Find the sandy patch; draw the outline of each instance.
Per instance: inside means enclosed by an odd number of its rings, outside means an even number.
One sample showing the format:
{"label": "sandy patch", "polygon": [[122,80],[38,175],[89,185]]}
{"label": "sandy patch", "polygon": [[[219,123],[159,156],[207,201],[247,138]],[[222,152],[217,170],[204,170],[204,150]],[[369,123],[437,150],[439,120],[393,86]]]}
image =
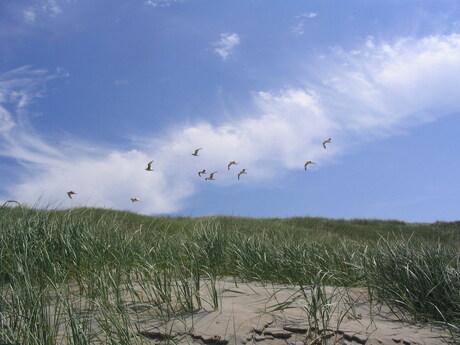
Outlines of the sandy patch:
{"label": "sandy patch", "polygon": [[327,340],[327,343],[348,344],[375,344],[398,345],[421,344],[431,345],[447,343],[448,334],[438,328],[427,325],[418,325],[400,321],[391,312],[389,308],[369,301],[366,289],[350,289],[327,287],[323,290],[310,291],[306,290],[302,293],[290,286],[282,285],[264,285],[257,283],[236,283],[231,279],[218,281],[219,309],[214,310],[208,306],[193,314],[178,315],[166,321],[150,313],[148,303],[127,304],[137,322],[139,333],[155,342],[171,340],[179,344],[197,342],[217,345],[257,343],[261,345],[312,344]]}

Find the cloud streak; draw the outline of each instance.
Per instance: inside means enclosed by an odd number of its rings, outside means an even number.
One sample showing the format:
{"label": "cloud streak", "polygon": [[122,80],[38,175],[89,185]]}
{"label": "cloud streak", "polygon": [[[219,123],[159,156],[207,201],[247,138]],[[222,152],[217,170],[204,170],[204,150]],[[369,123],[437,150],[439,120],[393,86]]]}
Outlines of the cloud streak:
{"label": "cloud streak", "polygon": [[182,2],[184,0],[145,0],[144,4],[147,6],[156,7],[167,7],[174,3],[178,2]]}
{"label": "cloud streak", "polygon": [[[134,207],[129,198],[136,196],[143,202],[135,204],[136,211],[151,214],[178,212],[183,209],[192,196],[207,189],[236,184],[265,186],[282,178],[292,170],[302,170],[306,160],[313,160],[319,164],[313,168],[318,169],[336,159],[338,154],[346,153],[347,146],[360,141],[385,135],[393,135],[401,130],[460,111],[460,106],[456,92],[460,87],[460,35],[453,34],[444,36],[432,36],[419,39],[401,39],[391,43],[377,43],[370,39],[357,49],[352,51],[336,48],[318,64],[314,71],[308,72],[310,82],[299,87],[253,92],[253,111],[246,116],[240,116],[233,121],[216,125],[203,121],[194,125],[171,129],[169,133],[156,139],[144,138],[125,150],[87,149],[85,145],[66,145],[64,140],[58,141],[58,145],[43,141],[27,120],[28,109],[35,99],[45,95],[45,85],[53,76],[43,70],[23,67],[5,74],[0,78],[0,115],[1,155],[16,158],[25,169],[16,184],[9,186],[6,197],[34,204],[40,198],[53,201],[62,200],[64,207],[79,202],[100,206],[130,209]],[[232,160],[240,162],[238,169],[245,168],[249,171],[240,182],[236,177],[237,169],[227,170],[227,163]],[[198,177],[197,172],[205,168],[208,172],[217,170],[216,181],[206,182]],[[71,189],[77,191],[79,197],[71,201],[64,193]],[[333,143],[324,151],[321,142],[329,137],[333,137]],[[153,159],[155,172],[145,172],[144,167]],[[198,158],[190,154],[198,147],[203,147]]]}

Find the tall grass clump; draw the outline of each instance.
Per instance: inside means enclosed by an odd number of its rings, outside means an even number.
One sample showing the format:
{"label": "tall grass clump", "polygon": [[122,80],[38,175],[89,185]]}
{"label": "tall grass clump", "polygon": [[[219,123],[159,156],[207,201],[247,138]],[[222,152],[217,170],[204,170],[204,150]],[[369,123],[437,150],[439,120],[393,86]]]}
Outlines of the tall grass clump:
{"label": "tall grass clump", "polygon": [[374,250],[365,260],[366,284],[379,299],[386,302],[395,312],[401,315],[410,315],[415,320],[444,320],[457,323],[460,319],[460,279],[459,252],[450,248],[446,248],[440,244],[416,246],[409,240],[393,242],[382,238]]}

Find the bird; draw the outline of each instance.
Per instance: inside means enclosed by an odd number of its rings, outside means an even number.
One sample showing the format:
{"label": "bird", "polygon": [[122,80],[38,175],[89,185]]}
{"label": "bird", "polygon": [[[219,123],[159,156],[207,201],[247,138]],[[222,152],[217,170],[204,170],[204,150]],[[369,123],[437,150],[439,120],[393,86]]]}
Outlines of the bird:
{"label": "bird", "polygon": [[144,169],[147,171],[153,171],[152,167],[152,163],[155,161],[153,160],[148,163],[146,168]]}
{"label": "bird", "polygon": [[198,172],[199,177],[201,177],[202,174],[206,174],[206,169],[202,169],[204,170]]}
{"label": "bird", "polygon": [[78,194],[77,193],[71,190],[72,191],[67,192],[68,197],[71,199],[72,199],[72,195]]}
{"label": "bird", "polygon": [[140,198],[134,197],[132,198],[131,199],[131,200],[134,204],[134,202],[138,202],[142,200],[138,199]]}
{"label": "bird", "polygon": [[332,138],[330,138],[326,140],[323,142],[323,146],[325,150],[326,149],[326,145],[327,143],[331,143],[332,142]]}
{"label": "bird", "polygon": [[203,149],[201,148],[199,148],[195,150],[194,153],[191,154],[194,156],[199,156],[198,152]]}
{"label": "bird", "polygon": [[238,180],[240,180],[240,176],[243,174],[247,174],[246,169],[242,169],[238,174]]}
{"label": "bird", "polygon": [[238,165],[239,163],[235,161],[230,161],[232,162],[229,162],[228,166],[228,170],[230,170],[231,165]]}
{"label": "bird", "polygon": [[310,164],[315,164],[316,166],[316,163],[310,160],[308,161],[304,164],[305,171],[306,169],[307,171],[307,166]]}
{"label": "bird", "polygon": [[212,172],[209,177],[205,178],[205,180],[216,180],[214,178],[214,174],[218,172],[216,171],[214,172]]}

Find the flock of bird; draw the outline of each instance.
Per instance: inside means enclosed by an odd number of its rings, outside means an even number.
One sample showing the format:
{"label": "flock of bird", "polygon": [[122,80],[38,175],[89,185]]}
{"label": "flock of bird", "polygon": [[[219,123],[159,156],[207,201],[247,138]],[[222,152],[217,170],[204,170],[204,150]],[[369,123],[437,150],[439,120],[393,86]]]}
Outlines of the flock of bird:
{"label": "flock of bird", "polygon": [[[207,181],[215,181],[214,175],[219,171],[214,171],[209,174],[210,175],[203,180]],[[146,171],[155,171],[152,167],[154,160],[147,163]],[[307,170],[307,166],[313,164],[311,165],[316,165],[316,163],[310,160],[307,160],[304,165],[304,170]],[[237,175],[239,181],[241,175],[248,174],[244,167]],[[322,143],[324,149],[326,149],[326,144],[332,143],[332,138],[329,138]],[[191,155],[196,157],[199,156],[199,151],[204,148],[197,148]],[[228,163],[227,167],[228,171],[232,165],[238,165],[239,163],[235,161],[232,161]],[[204,169],[198,172],[198,176],[200,177],[207,174],[206,169]],[[67,192],[68,197],[72,200],[72,195],[78,194],[72,190]],[[133,203],[141,201],[138,197],[132,197],[131,200]]]}

